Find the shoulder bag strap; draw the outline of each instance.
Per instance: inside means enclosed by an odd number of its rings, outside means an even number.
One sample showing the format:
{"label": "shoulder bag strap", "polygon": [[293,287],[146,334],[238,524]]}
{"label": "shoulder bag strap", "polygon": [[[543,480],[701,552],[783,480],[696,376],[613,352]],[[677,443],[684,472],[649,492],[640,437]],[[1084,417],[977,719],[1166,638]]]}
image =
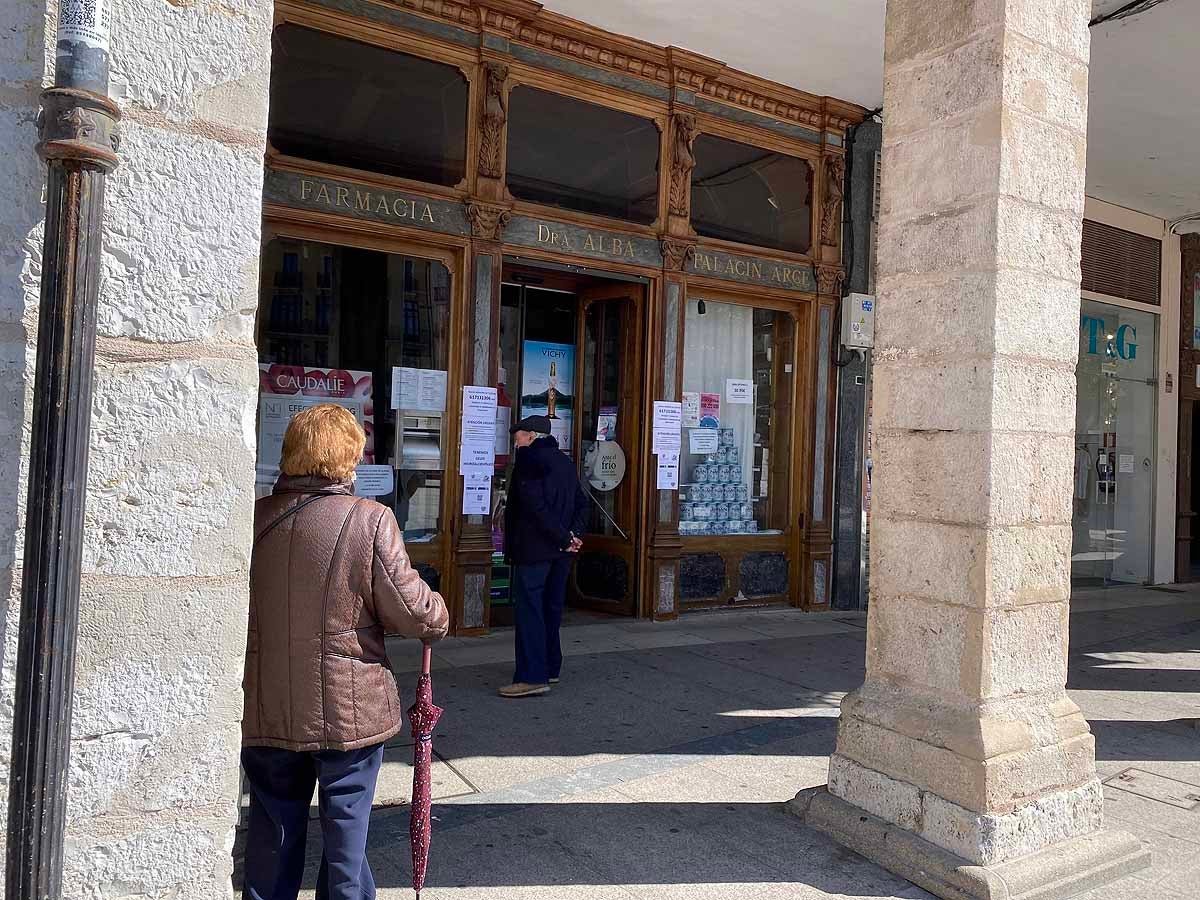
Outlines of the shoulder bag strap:
{"label": "shoulder bag strap", "polygon": [[252,549],[257,547],[260,542],[272,531],[285,520],[291,516],[297,513],[306,506],[314,502],[327,496],[334,496],[328,494],[320,493],[306,499],[298,503],[290,508],[268,525],[258,536],[255,540]]}

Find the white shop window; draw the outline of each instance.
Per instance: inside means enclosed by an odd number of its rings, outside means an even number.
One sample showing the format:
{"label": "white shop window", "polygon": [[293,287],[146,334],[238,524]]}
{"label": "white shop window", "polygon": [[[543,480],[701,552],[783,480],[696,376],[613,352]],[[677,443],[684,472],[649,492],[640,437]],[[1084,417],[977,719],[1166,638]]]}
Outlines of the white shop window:
{"label": "white shop window", "polygon": [[684,429],[681,462],[680,533],[685,536],[780,533],[787,527],[791,443],[794,324],[787,312],[693,297],[687,303],[684,342]]}

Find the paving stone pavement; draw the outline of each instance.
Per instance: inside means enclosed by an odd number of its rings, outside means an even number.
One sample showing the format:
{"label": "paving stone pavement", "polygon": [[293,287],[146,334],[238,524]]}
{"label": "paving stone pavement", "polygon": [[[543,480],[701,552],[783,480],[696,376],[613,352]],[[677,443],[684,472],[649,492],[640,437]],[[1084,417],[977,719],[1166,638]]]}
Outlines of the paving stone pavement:
{"label": "paving stone pavement", "polygon": [[[843,898],[930,898],[928,894],[795,822],[781,808],[798,790],[825,782],[840,698],[863,679],[865,617],[854,614],[812,614],[772,609],[694,614],[668,625],[575,617],[564,631],[564,681],[547,696],[511,702],[496,697],[494,689],[511,678],[511,632],[440,643],[435,654],[435,699],[448,709],[435,736],[434,835],[425,900],[708,900]],[[1093,724],[1109,822],[1137,833],[1154,851],[1154,867],[1082,898],[1086,900],[1194,900],[1200,893],[1200,590],[1136,588],[1078,593],[1073,599],[1069,690]],[[387,753],[368,852],[383,899],[411,897],[407,806],[411,744],[399,738]],[[416,643],[397,641],[389,648],[403,688],[420,658]],[[311,897],[320,849],[313,827],[303,897]]]}

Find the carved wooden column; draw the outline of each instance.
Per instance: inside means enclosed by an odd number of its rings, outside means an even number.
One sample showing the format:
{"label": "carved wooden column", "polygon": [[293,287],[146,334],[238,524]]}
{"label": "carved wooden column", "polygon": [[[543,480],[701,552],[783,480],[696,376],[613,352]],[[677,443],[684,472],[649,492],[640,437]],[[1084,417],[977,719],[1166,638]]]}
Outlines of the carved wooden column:
{"label": "carved wooden column", "polygon": [[[666,202],[665,233],[660,242],[664,266],[663,290],[651,307],[651,345],[655,350],[648,359],[653,399],[676,402],[681,401],[685,310],[687,296],[686,273],[689,262],[695,254],[695,236],[690,224],[692,172],[696,166],[692,148],[698,132],[696,118],[689,107],[693,96],[676,84],[664,149]],[[649,521],[653,523],[648,552],[649,562],[647,576],[654,620],[676,619],[680,611],[680,562],[682,543],[679,534],[679,491],[655,491]],[[673,81],[681,74],[675,56],[691,54],[671,48]]]}
{"label": "carved wooden column", "polygon": [[695,160],[692,149],[697,132],[696,117],[688,112],[676,112],[671,115],[670,138],[670,172],[668,192],[668,234],[686,236],[690,235],[691,181]]}
{"label": "carved wooden column", "polygon": [[[655,399],[677,402],[681,399],[683,362],[684,313],[687,293],[684,271],[695,250],[694,242],[665,237],[661,242],[665,273],[664,286],[660,301],[652,311],[651,321],[658,325],[653,344],[660,351],[651,362],[651,374]],[[682,545],[679,534],[678,491],[656,491],[657,500],[653,510],[653,531],[649,549],[651,589],[654,620],[666,620],[679,616],[679,568]]]}
{"label": "carved wooden column", "polygon": [[[512,216],[504,185],[504,172],[507,131],[508,83],[509,68],[502,61],[484,60],[483,83],[477,114],[477,152],[474,157],[474,196],[466,202],[466,215],[471,226],[472,236],[465,320],[466,339],[461,376],[464,384],[493,386],[497,385],[500,290],[503,256],[500,242],[503,230]],[[493,546],[490,516],[464,515],[456,509],[454,580],[459,589],[454,592],[454,619],[458,634],[480,632],[489,626],[490,584]]]}
{"label": "carved wooden column", "polygon": [[507,136],[508,95],[509,91],[509,67],[501,61],[484,59],[483,74],[478,123],[478,152],[476,162],[476,195],[482,199],[496,202],[506,200],[504,184]]}
{"label": "carved wooden column", "polygon": [[812,429],[809,508],[799,510],[803,545],[802,564],[807,608],[826,609],[830,605],[833,575],[833,456],[836,422],[836,369],[838,317],[845,276],[842,254],[842,229],[844,214],[845,160],[840,148],[826,147],[815,194],[819,199],[815,212],[816,227],[813,241],[818,297],[811,331],[813,403],[811,409]]}

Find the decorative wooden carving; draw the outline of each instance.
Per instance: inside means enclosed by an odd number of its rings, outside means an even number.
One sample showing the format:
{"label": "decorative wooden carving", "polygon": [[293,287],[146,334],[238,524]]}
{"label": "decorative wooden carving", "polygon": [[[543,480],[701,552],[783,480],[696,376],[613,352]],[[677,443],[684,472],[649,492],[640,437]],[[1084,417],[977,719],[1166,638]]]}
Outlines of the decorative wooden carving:
{"label": "decorative wooden carving", "polygon": [[485,68],[485,86],[484,107],[481,123],[481,134],[479,156],[479,171],[481,175],[491,178],[500,178],[502,174],[501,163],[504,129],[507,117],[507,101],[505,86],[509,71],[507,66],[496,63],[486,63]]}
{"label": "decorative wooden carving", "polygon": [[670,271],[682,271],[694,256],[696,251],[696,245],[692,243],[665,238],[661,242],[661,247],[665,268]]}
{"label": "decorative wooden carving", "polygon": [[[715,77],[681,68],[676,68],[673,74],[675,83],[717,100],[758,112],[766,116],[817,129],[822,128],[825,117],[817,105],[805,107],[766,92],[735,83],[729,78]],[[728,75],[735,75],[739,74],[729,70]]]}
{"label": "decorative wooden carving", "polygon": [[840,239],[842,208],[844,193],[845,163],[844,157],[840,155],[829,155],[825,161],[824,186],[821,227],[821,244],[828,246],[838,246]]}
{"label": "decorative wooden carving", "polygon": [[843,130],[858,120],[858,106],[816,96],[729,68],[720,62],[695,56],[675,62],[669,50],[614,35],[606,35],[566,17],[539,8],[536,3],[524,3],[513,0],[490,4],[447,0],[391,0],[395,5],[471,30],[484,28],[507,38],[593,66],[650,80],[669,87],[677,85],[686,90],[776,119],[821,131],[826,125]]}
{"label": "decorative wooden carving", "polygon": [[845,272],[843,267],[839,265],[817,265],[818,292],[823,295],[840,296],[842,287],[845,280]]}
{"label": "decorative wooden carving", "polygon": [[511,210],[503,207],[486,204],[475,201],[466,201],[466,215],[471,225],[472,235],[477,238],[495,241],[499,241],[503,231],[511,219]]}
{"label": "decorative wooden carving", "polygon": [[692,173],[695,163],[692,147],[696,134],[696,121],[694,116],[686,114],[675,114],[673,118],[672,131],[672,150],[670,191],[669,196],[671,213],[678,216],[688,216]]}

